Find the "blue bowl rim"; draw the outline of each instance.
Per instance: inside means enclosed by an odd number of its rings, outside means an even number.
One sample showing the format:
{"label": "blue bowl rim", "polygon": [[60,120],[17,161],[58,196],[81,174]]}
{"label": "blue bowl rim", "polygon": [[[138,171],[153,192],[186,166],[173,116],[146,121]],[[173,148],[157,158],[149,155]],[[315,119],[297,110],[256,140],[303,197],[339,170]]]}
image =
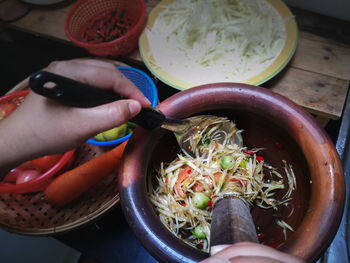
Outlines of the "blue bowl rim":
{"label": "blue bowl rim", "polygon": [[[130,70],[135,71],[144,76],[150,84],[152,91],[153,95],[154,93],[153,99],[151,103],[153,107],[156,107],[158,103],[158,92],[154,82],[153,81],[146,73],[136,68],[123,66],[117,66],[117,67],[123,74],[122,70]],[[115,140],[107,141],[98,141],[93,138],[88,139],[86,143],[93,145],[100,146],[112,146],[117,145],[127,140],[131,137],[132,133],[132,132],[127,135],[121,138]]]}

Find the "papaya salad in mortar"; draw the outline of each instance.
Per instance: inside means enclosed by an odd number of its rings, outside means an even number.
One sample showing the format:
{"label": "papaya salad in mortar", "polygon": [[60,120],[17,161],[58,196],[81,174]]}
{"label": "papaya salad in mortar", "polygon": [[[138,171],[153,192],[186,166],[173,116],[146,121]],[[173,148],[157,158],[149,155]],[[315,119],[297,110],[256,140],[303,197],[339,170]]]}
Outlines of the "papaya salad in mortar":
{"label": "papaya salad in mortar", "polygon": [[[161,163],[157,173],[158,186],[152,187],[151,178],[149,182],[150,200],[165,227],[176,236],[190,245],[204,251],[209,252],[211,212],[216,202],[226,196],[234,196],[240,198],[250,207],[256,206],[265,209],[272,209],[277,211],[281,205],[288,205],[292,193],[296,188],[296,181],[292,166],[282,159],[282,169],[286,176],[284,177],[276,169],[267,164],[259,153],[262,149],[249,149],[243,146],[242,131],[237,129],[236,124],[224,117],[219,117],[214,121],[201,123],[194,135],[189,138],[193,153],[193,156],[183,150],[171,163]],[[292,227],[282,220],[276,220],[276,224],[281,227],[286,240],[286,230],[294,231]],[[284,191],[281,199],[276,197],[277,191]]]}

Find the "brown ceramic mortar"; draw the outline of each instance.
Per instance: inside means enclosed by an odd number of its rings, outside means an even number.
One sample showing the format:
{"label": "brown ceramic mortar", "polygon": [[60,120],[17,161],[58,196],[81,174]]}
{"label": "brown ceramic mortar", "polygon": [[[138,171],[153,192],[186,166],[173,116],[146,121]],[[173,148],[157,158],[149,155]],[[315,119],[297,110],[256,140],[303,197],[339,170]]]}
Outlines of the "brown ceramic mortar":
{"label": "brown ceramic mortar", "polygon": [[[310,261],[315,261],[325,250],[331,242],[338,228],[343,213],[345,190],[345,184],[341,162],[334,146],[324,130],[318,126],[311,115],[286,98],[263,88],[242,84],[222,83],[201,86],[177,93],[160,104],[158,108],[167,116],[182,118],[197,114],[209,113],[228,117],[234,121],[240,129],[244,129],[243,135],[245,147],[264,147],[262,154],[265,160],[274,167],[282,167],[282,159],[292,164],[297,179],[297,188],[292,195],[293,200],[288,207],[281,207],[277,215],[293,227],[295,232],[288,231],[286,241],[281,230],[275,223],[276,213],[256,208],[251,209],[255,224],[264,237],[260,241],[265,244],[279,244],[278,249]],[[119,175],[119,188],[122,206],[126,217],[135,234],[148,251],[157,259],[164,262],[196,262],[207,257],[207,254],[189,246],[174,236],[163,226],[154,212],[147,196],[146,185],[146,176],[162,162],[174,159],[179,150],[174,135],[161,129],[148,131],[138,127],[127,145]]]}

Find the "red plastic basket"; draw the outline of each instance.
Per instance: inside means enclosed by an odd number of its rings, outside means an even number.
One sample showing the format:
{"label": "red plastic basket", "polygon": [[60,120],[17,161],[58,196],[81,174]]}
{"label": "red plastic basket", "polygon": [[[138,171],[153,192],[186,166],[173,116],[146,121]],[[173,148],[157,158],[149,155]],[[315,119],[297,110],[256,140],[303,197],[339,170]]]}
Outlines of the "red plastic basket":
{"label": "red plastic basket", "polygon": [[[144,27],[146,18],[146,8],[144,0],[80,0],[75,3],[69,11],[66,17],[64,27],[67,37],[76,45],[84,48],[93,55],[104,57],[115,57],[127,55],[137,47],[139,37]],[[128,32],[124,35],[111,41],[94,44],[82,41],[81,37],[82,33],[87,27],[89,20],[98,15],[115,11],[120,12],[118,11],[125,10],[125,15],[131,23]]]}
{"label": "red plastic basket", "polygon": [[[16,193],[20,194],[32,192],[45,189],[49,181],[49,179],[68,168],[72,163],[75,150],[70,150],[72,151],[67,152],[61,157],[57,163],[44,173],[43,173],[38,177],[25,183],[19,184],[6,183],[0,182],[0,193]],[[9,102],[16,103],[18,107],[22,103],[29,92],[29,89],[27,89],[7,94],[1,97],[0,98],[0,104],[4,104]]]}

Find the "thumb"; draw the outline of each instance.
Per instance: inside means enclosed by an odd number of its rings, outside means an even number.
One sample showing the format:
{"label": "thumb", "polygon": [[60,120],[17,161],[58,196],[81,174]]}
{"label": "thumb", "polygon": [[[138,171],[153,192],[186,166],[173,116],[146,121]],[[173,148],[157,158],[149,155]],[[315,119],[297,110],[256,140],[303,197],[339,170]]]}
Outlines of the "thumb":
{"label": "thumb", "polygon": [[127,118],[130,119],[137,115],[141,110],[142,106],[141,105],[138,101],[134,100],[129,100],[128,102],[127,100],[127,104],[129,111],[129,113]]}
{"label": "thumb", "polygon": [[85,127],[85,131],[93,135],[98,133],[121,125],[125,123],[130,119],[137,115],[141,110],[141,104],[135,100],[128,99],[126,100],[122,100],[111,103],[88,109],[80,109],[82,117],[87,122],[84,122],[87,127]]}
{"label": "thumb", "polygon": [[130,99],[126,100],[124,100],[112,103],[109,105],[107,105],[107,109],[106,117],[105,122],[106,120],[107,125],[110,125],[107,123],[108,119],[110,123],[112,123],[112,128],[120,125],[127,122],[130,119],[137,115],[141,110],[141,105],[138,101]]}

